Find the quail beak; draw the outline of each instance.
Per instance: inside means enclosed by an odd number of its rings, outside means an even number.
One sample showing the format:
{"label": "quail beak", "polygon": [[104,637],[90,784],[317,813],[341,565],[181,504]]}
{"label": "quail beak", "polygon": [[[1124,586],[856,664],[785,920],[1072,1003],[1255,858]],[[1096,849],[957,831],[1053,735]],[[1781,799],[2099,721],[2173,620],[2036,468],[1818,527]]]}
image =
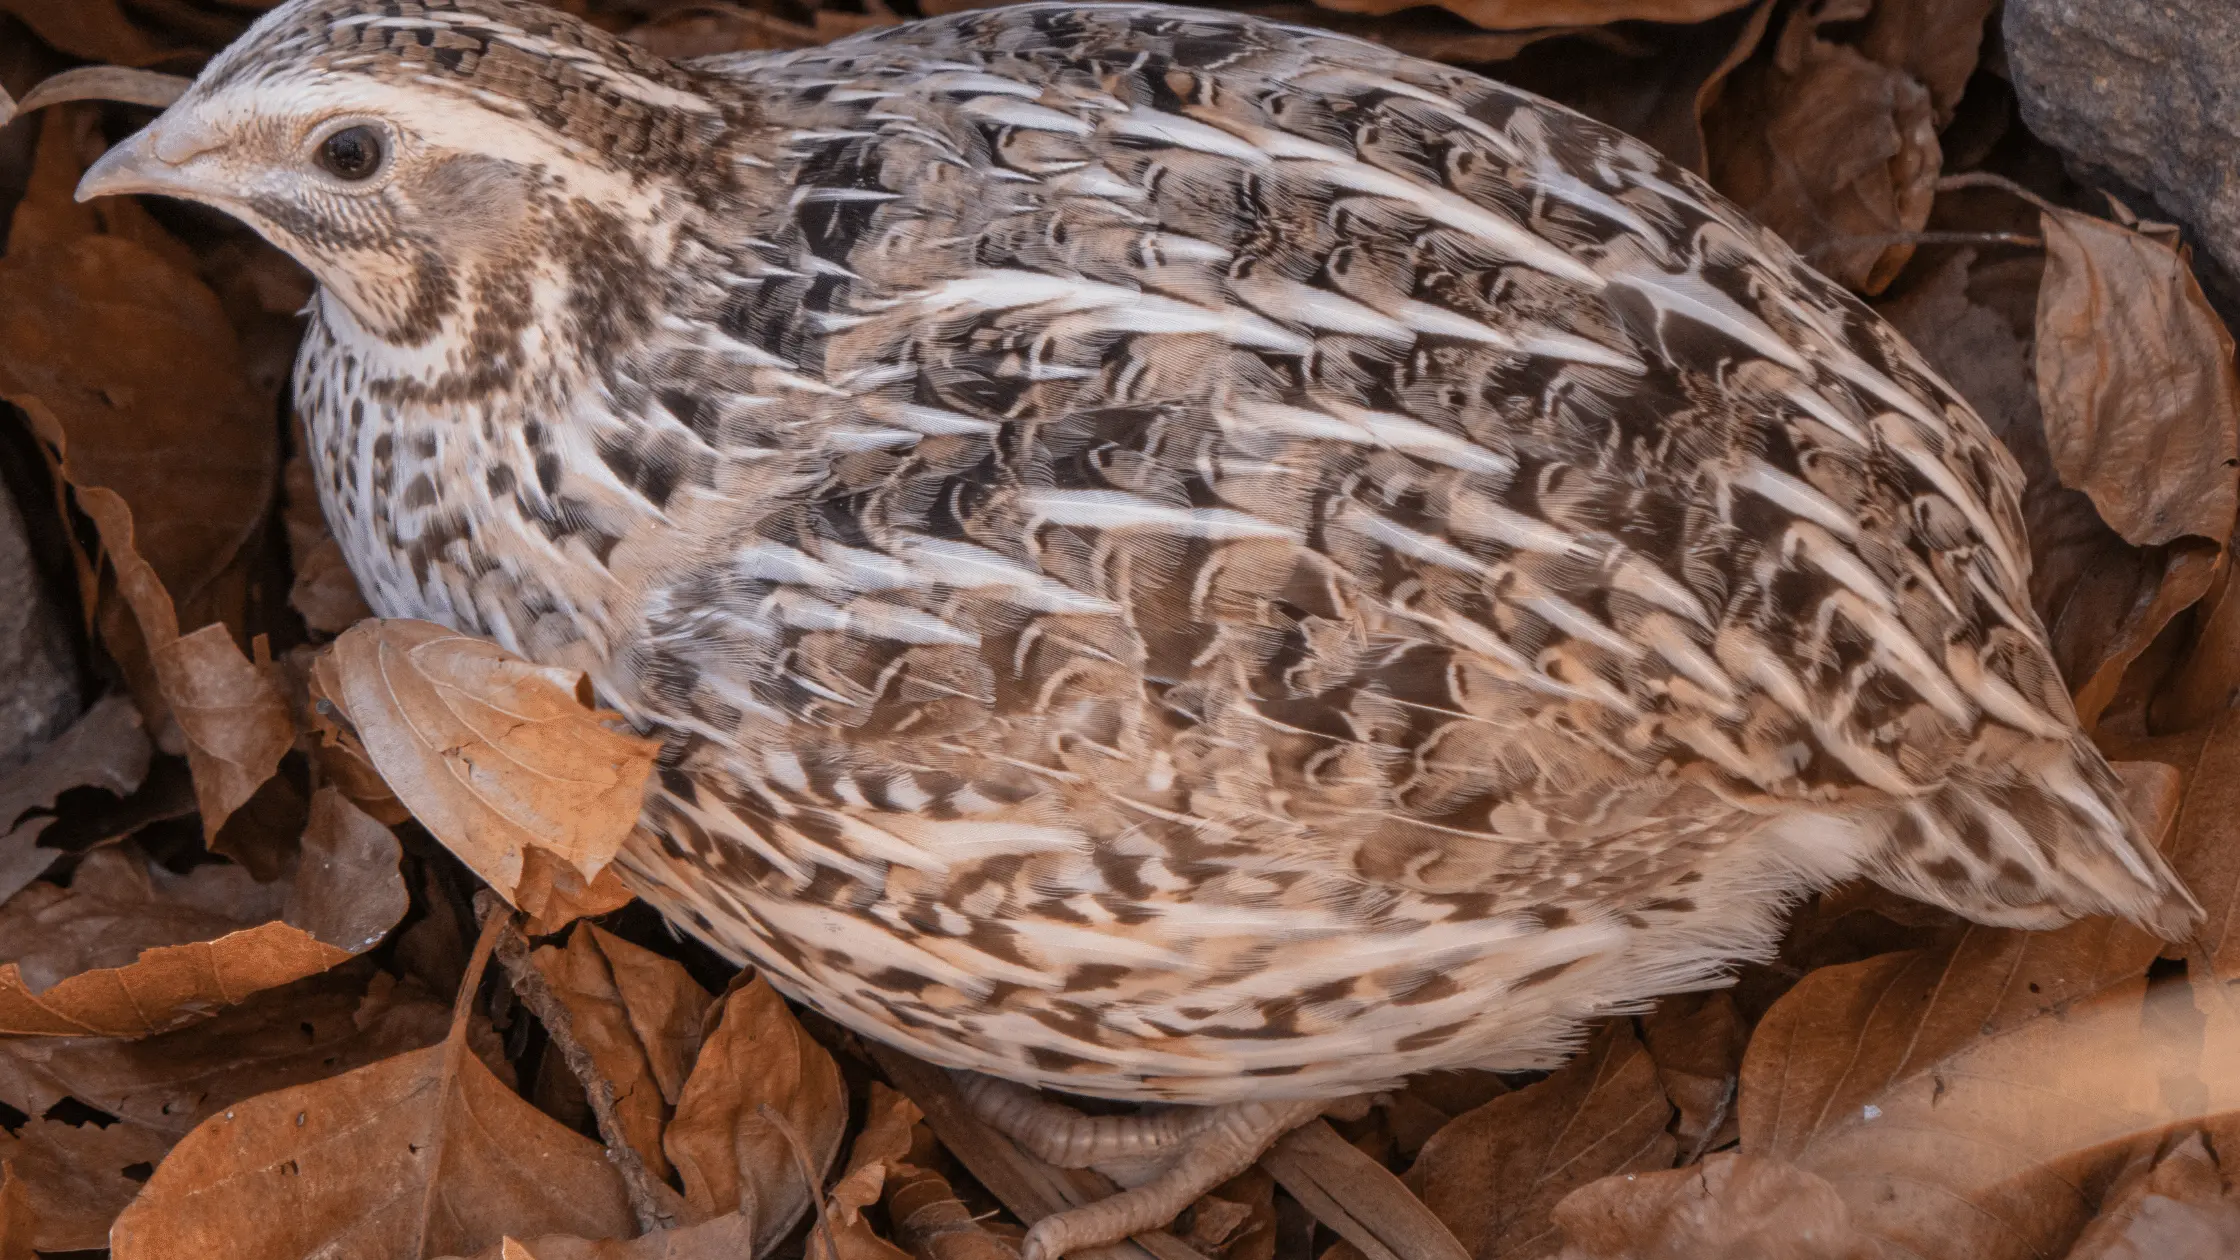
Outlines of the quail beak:
{"label": "quail beak", "polygon": [[126,194],[156,194],[195,200],[211,200],[214,190],[205,187],[189,169],[192,159],[217,146],[194,133],[195,127],[167,126],[162,118],[112,147],[84,173],[74,193],[80,203],[96,197]]}

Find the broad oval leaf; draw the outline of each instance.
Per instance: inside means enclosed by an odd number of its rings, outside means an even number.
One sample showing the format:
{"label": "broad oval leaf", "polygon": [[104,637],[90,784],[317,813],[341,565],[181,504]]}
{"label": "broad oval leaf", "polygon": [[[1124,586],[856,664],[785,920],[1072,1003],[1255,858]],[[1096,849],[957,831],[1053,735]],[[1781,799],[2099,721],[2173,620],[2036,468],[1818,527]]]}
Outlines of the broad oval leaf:
{"label": "broad oval leaf", "polygon": [[419,620],[379,620],[360,623],[338,639],[332,648],[338,702],[384,781],[419,821],[478,874],[511,900],[522,882],[526,852],[544,849],[592,880],[602,870],[637,824],[658,744],[619,730],[617,718],[590,707],[584,678],[578,671],[531,663],[490,642]]}

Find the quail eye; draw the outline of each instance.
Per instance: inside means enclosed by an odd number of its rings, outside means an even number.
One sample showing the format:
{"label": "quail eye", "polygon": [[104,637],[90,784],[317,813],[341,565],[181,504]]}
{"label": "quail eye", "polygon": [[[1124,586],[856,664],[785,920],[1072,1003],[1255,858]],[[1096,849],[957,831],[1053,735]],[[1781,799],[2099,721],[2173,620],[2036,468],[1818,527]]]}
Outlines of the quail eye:
{"label": "quail eye", "polygon": [[338,130],[321,141],[316,158],[324,169],[339,178],[350,181],[361,181],[370,177],[380,169],[384,154],[382,138],[372,126],[356,125]]}

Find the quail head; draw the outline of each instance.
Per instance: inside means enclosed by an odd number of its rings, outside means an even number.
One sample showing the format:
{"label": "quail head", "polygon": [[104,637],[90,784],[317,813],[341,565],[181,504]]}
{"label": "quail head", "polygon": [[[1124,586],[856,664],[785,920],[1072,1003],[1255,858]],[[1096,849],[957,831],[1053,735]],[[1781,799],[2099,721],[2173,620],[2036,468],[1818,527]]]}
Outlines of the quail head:
{"label": "quail head", "polygon": [[[1589,1017],[1695,986],[1770,944],[1791,897],[1856,874],[1986,923],[2036,927],[2111,912],[2178,934],[2198,910],[2128,817],[2115,776],[2079,730],[2028,599],[2016,466],[1972,411],[1890,328],[1705,185],[1634,140],[1530,94],[1355,40],[1236,15],[1141,5],[1031,4],[898,25],[809,50],[674,63],[525,0],[290,0],[209,65],[182,100],[89,171],[80,194],[165,193],[222,208],[300,259],[321,282],[294,382],[324,509],[371,604],[589,672],[604,701],[667,742],[627,878],[675,922],[842,1024],[959,1070],[983,1112],[1053,1158],[1155,1157],[1147,1184],[1035,1228],[1040,1256],[1154,1225],[1324,1103],[1430,1069],[1546,1065]],[[1174,1104],[1129,1122],[1062,1112],[1020,1086]]]}

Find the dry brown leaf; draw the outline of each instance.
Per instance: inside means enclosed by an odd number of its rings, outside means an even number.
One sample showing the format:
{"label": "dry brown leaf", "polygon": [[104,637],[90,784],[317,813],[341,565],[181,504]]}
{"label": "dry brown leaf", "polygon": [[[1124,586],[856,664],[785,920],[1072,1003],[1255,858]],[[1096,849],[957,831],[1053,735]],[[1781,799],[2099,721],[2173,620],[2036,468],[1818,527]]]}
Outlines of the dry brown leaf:
{"label": "dry brown leaf", "polygon": [[382,778],[427,829],[510,901],[523,880],[524,853],[533,848],[547,850],[593,880],[636,826],[657,744],[616,729],[614,717],[591,707],[585,678],[578,671],[532,664],[489,642],[423,621],[387,620],[360,623],[332,646],[336,690],[330,690]]}
{"label": "dry brown leaf", "polygon": [[1712,182],[1827,275],[1862,293],[1878,293],[1893,280],[1912,254],[1912,245],[1891,238],[1921,231],[1927,220],[1942,159],[1929,92],[1910,76],[1817,36],[1817,28],[1830,14],[1808,7],[1793,11],[1771,62],[1747,65],[1734,74],[1704,122]]}
{"label": "dry brown leaf", "polygon": [[[1486,29],[1513,30],[1560,26],[1594,26],[1623,21],[1644,21],[1681,24],[1705,21],[1745,5],[1751,0],[1437,0],[1440,6]],[[1423,0],[1315,0],[1322,7],[1343,12],[1372,15],[1393,14],[1420,4]]]}
{"label": "dry brown leaf", "polygon": [[[260,528],[277,483],[279,434],[271,398],[250,386],[238,339],[216,295],[193,273],[193,259],[126,200],[92,209],[75,205],[70,192],[83,165],[70,150],[62,114],[49,114],[40,149],[39,180],[18,211],[6,259],[0,261],[0,393],[25,408],[41,438],[59,451],[73,487],[105,486],[125,498],[137,527],[134,548],[151,564],[190,627],[221,620],[239,625],[239,608],[225,607],[212,586]],[[51,225],[27,233],[27,215]]]}
{"label": "dry brown leaf", "polygon": [[1986,23],[1999,0],[1878,0],[1858,41],[1861,52],[1876,61],[1906,73],[1929,89],[1938,127],[1951,123],[1957,105],[1977,65],[1984,40]]}
{"label": "dry brown leaf", "polygon": [[98,850],[81,862],[68,889],[33,883],[0,909],[0,990],[0,1032],[20,1035],[141,1037],[189,1022],[253,993],[321,972],[376,944],[407,908],[394,836],[330,791],[321,791],[293,881],[259,885],[240,867],[207,865],[180,876],[147,862],[128,847]]}
{"label": "dry brown leaf", "polygon": [[672,1169],[660,1146],[662,1133],[699,1048],[703,1017],[714,999],[677,964],[587,924],[578,924],[564,948],[548,946],[534,951],[529,959],[567,1011],[573,1035],[613,1090],[615,1113],[625,1137],[657,1180],[667,1180]]}
{"label": "dry brown leaf", "polygon": [[1748,1034],[1729,991],[1672,995],[1661,1000],[1656,1009],[1643,1023],[1644,1043],[1656,1067],[1662,1090],[1680,1113],[1675,1132],[1685,1150],[1699,1143],[1716,1148],[1718,1133],[1734,1123],[1732,1099]]}
{"label": "dry brown leaf", "polygon": [[2179,1260],[2240,1255],[2240,1201],[2200,1131],[2188,1133],[2165,1153],[2143,1148],[2107,1194],[2100,1212],[2067,1255],[2067,1260]]}
{"label": "dry brown leaf", "polygon": [[194,1125],[227,1105],[265,1091],[319,1079],[441,1039],[449,1022],[449,1009],[420,990],[375,972],[370,988],[363,972],[346,968],[262,994],[189,1028],[139,1041],[98,1038],[0,1039],[0,1101],[39,1118],[68,1098],[114,1118],[78,1126],[39,1120],[24,1138],[35,1154],[26,1167],[28,1193],[50,1209],[39,1218],[38,1244],[49,1251],[105,1246],[111,1220],[134,1196],[155,1162]]}
{"label": "dry brown leaf", "polygon": [[1878,1260],[1873,1242],[1852,1229],[1846,1204],[1826,1181],[1780,1162],[1724,1152],[1685,1168],[1604,1177],[1572,1193],[1556,1206],[1552,1216],[1566,1238],[1558,1260]]}
{"label": "dry brown leaf", "polygon": [[827,1193],[829,1213],[846,1231],[861,1226],[867,1230],[861,1209],[880,1201],[889,1171],[904,1162],[912,1146],[913,1130],[924,1114],[905,1095],[881,1083],[872,1082],[865,1125],[854,1140],[845,1172]]}
{"label": "dry brown leaf", "polygon": [[300,646],[289,656],[289,667],[294,677],[301,679],[303,707],[299,723],[311,737],[312,752],[323,778],[376,819],[392,826],[412,817],[376,769],[353,728],[348,725],[337,699],[342,686],[333,653]]}
{"label": "dry brown leaf", "polygon": [[44,872],[60,851],[38,847],[38,838],[55,819],[52,811],[62,793],[78,787],[99,787],[123,798],[138,788],[147,774],[151,753],[137,709],[124,697],[111,695],[95,703],[78,721],[39,751],[31,761],[0,778],[0,904]]}
{"label": "dry brown leaf", "polygon": [[589,882],[567,861],[541,848],[530,848],[524,851],[521,876],[513,901],[526,917],[522,930],[529,936],[555,935],[574,921],[604,914],[628,904],[635,896],[617,875],[612,865],[603,868]]}
{"label": "dry brown leaf", "polygon": [[35,1223],[25,1187],[15,1174],[12,1161],[0,1160],[0,1260],[34,1260],[34,1233]]}
{"label": "dry brown leaf", "polygon": [[153,648],[153,663],[165,697],[185,736],[206,837],[216,837],[226,820],[270,779],[296,738],[289,706],[260,638],[257,661],[244,656],[224,625],[212,624]]}
{"label": "dry brown leaf", "polygon": [[663,1140],[667,1155],[678,1171],[696,1222],[739,1210],[754,1218],[758,1255],[784,1237],[811,1207],[816,1188],[803,1183],[791,1143],[759,1109],[770,1106],[793,1128],[812,1170],[821,1178],[838,1154],[848,1114],[846,1088],[831,1056],[806,1033],[769,984],[757,976],[735,987],[723,1000],[721,1019],[703,1046]]}
{"label": "dry brown leaf", "polygon": [[2038,302],[2036,369],[2048,448],[2063,483],[2086,492],[2106,523],[2133,545],[2154,545],[2192,536],[2221,543],[2232,534],[2240,483],[2240,373],[2233,364],[2234,342],[2209,304],[2187,261],[2172,247],[2121,224],[2058,210],[2041,216],[2048,259]]}
{"label": "dry brown leaf", "polygon": [[572,1236],[550,1235],[524,1240],[509,1237],[466,1260],[749,1260],[758,1253],[751,1250],[752,1223],[737,1213],[699,1224],[649,1233],[633,1239],[589,1240]]}
{"label": "dry brown leaf", "polygon": [[0,11],[17,17],[45,42],[76,57],[95,62],[142,65],[162,59],[170,52],[152,41],[118,6],[117,0],[0,0]]}
{"label": "dry brown leaf", "polygon": [[112,1220],[137,1194],[148,1173],[172,1145],[170,1137],[136,1126],[120,1124],[103,1125],[90,1119],[81,1124],[35,1116],[12,1135],[0,1129],[0,1157],[13,1163],[29,1213],[34,1246],[43,1251],[72,1251],[106,1246]]}
{"label": "dry brown leaf", "polygon": [[206,836],[215,836],[227,818],[267,781],[292,743],[294,727],[278,676],[268,661],[251,661],[242,655],[223,625],[214,623],[181,639],[173,601],[155,570],[137,550],[136,526],[123,497],[104,487],[81,486],[77,492],[77,503],[97,525],[116,571],[118,588],[130,608],[139,634],[134,647],[150,669],[160,712],[178,734],[193,773]]}
{"label": "dry brown leaf", "polygon": [[1665,1170],[1675,1157],[1675,1141],[1665,1130],[1673,1112],[1658,1084],[1656,1067],[1624,1019],[1606,1024],[1579,1056],[1544,1080],[1495,1099],[1456,1119],[1427,1143],[1405,1180],[1477,1260],[1546,1256],[1555,1251],[1560,1241],[1548,1213],[1574,1189],[1612,1173]]}
{"label": "dry brown leaf", "polygon": [[508,1236],[615,1237],[632,1231],[633,1221],[621,1182],[598,1146],[554,1122],[523,1100],[480,1060],[470,1041],[472,1000],[500,919],[491,915],[443,1042],[307,1085],[281,1089],[235,1104],[201,1123],[174,1147],[109,1233],[114,1260],[198,1260],[219,1254],[242,1260],[295,1260],[308,1255],[353,1260],[473,1253]]}

